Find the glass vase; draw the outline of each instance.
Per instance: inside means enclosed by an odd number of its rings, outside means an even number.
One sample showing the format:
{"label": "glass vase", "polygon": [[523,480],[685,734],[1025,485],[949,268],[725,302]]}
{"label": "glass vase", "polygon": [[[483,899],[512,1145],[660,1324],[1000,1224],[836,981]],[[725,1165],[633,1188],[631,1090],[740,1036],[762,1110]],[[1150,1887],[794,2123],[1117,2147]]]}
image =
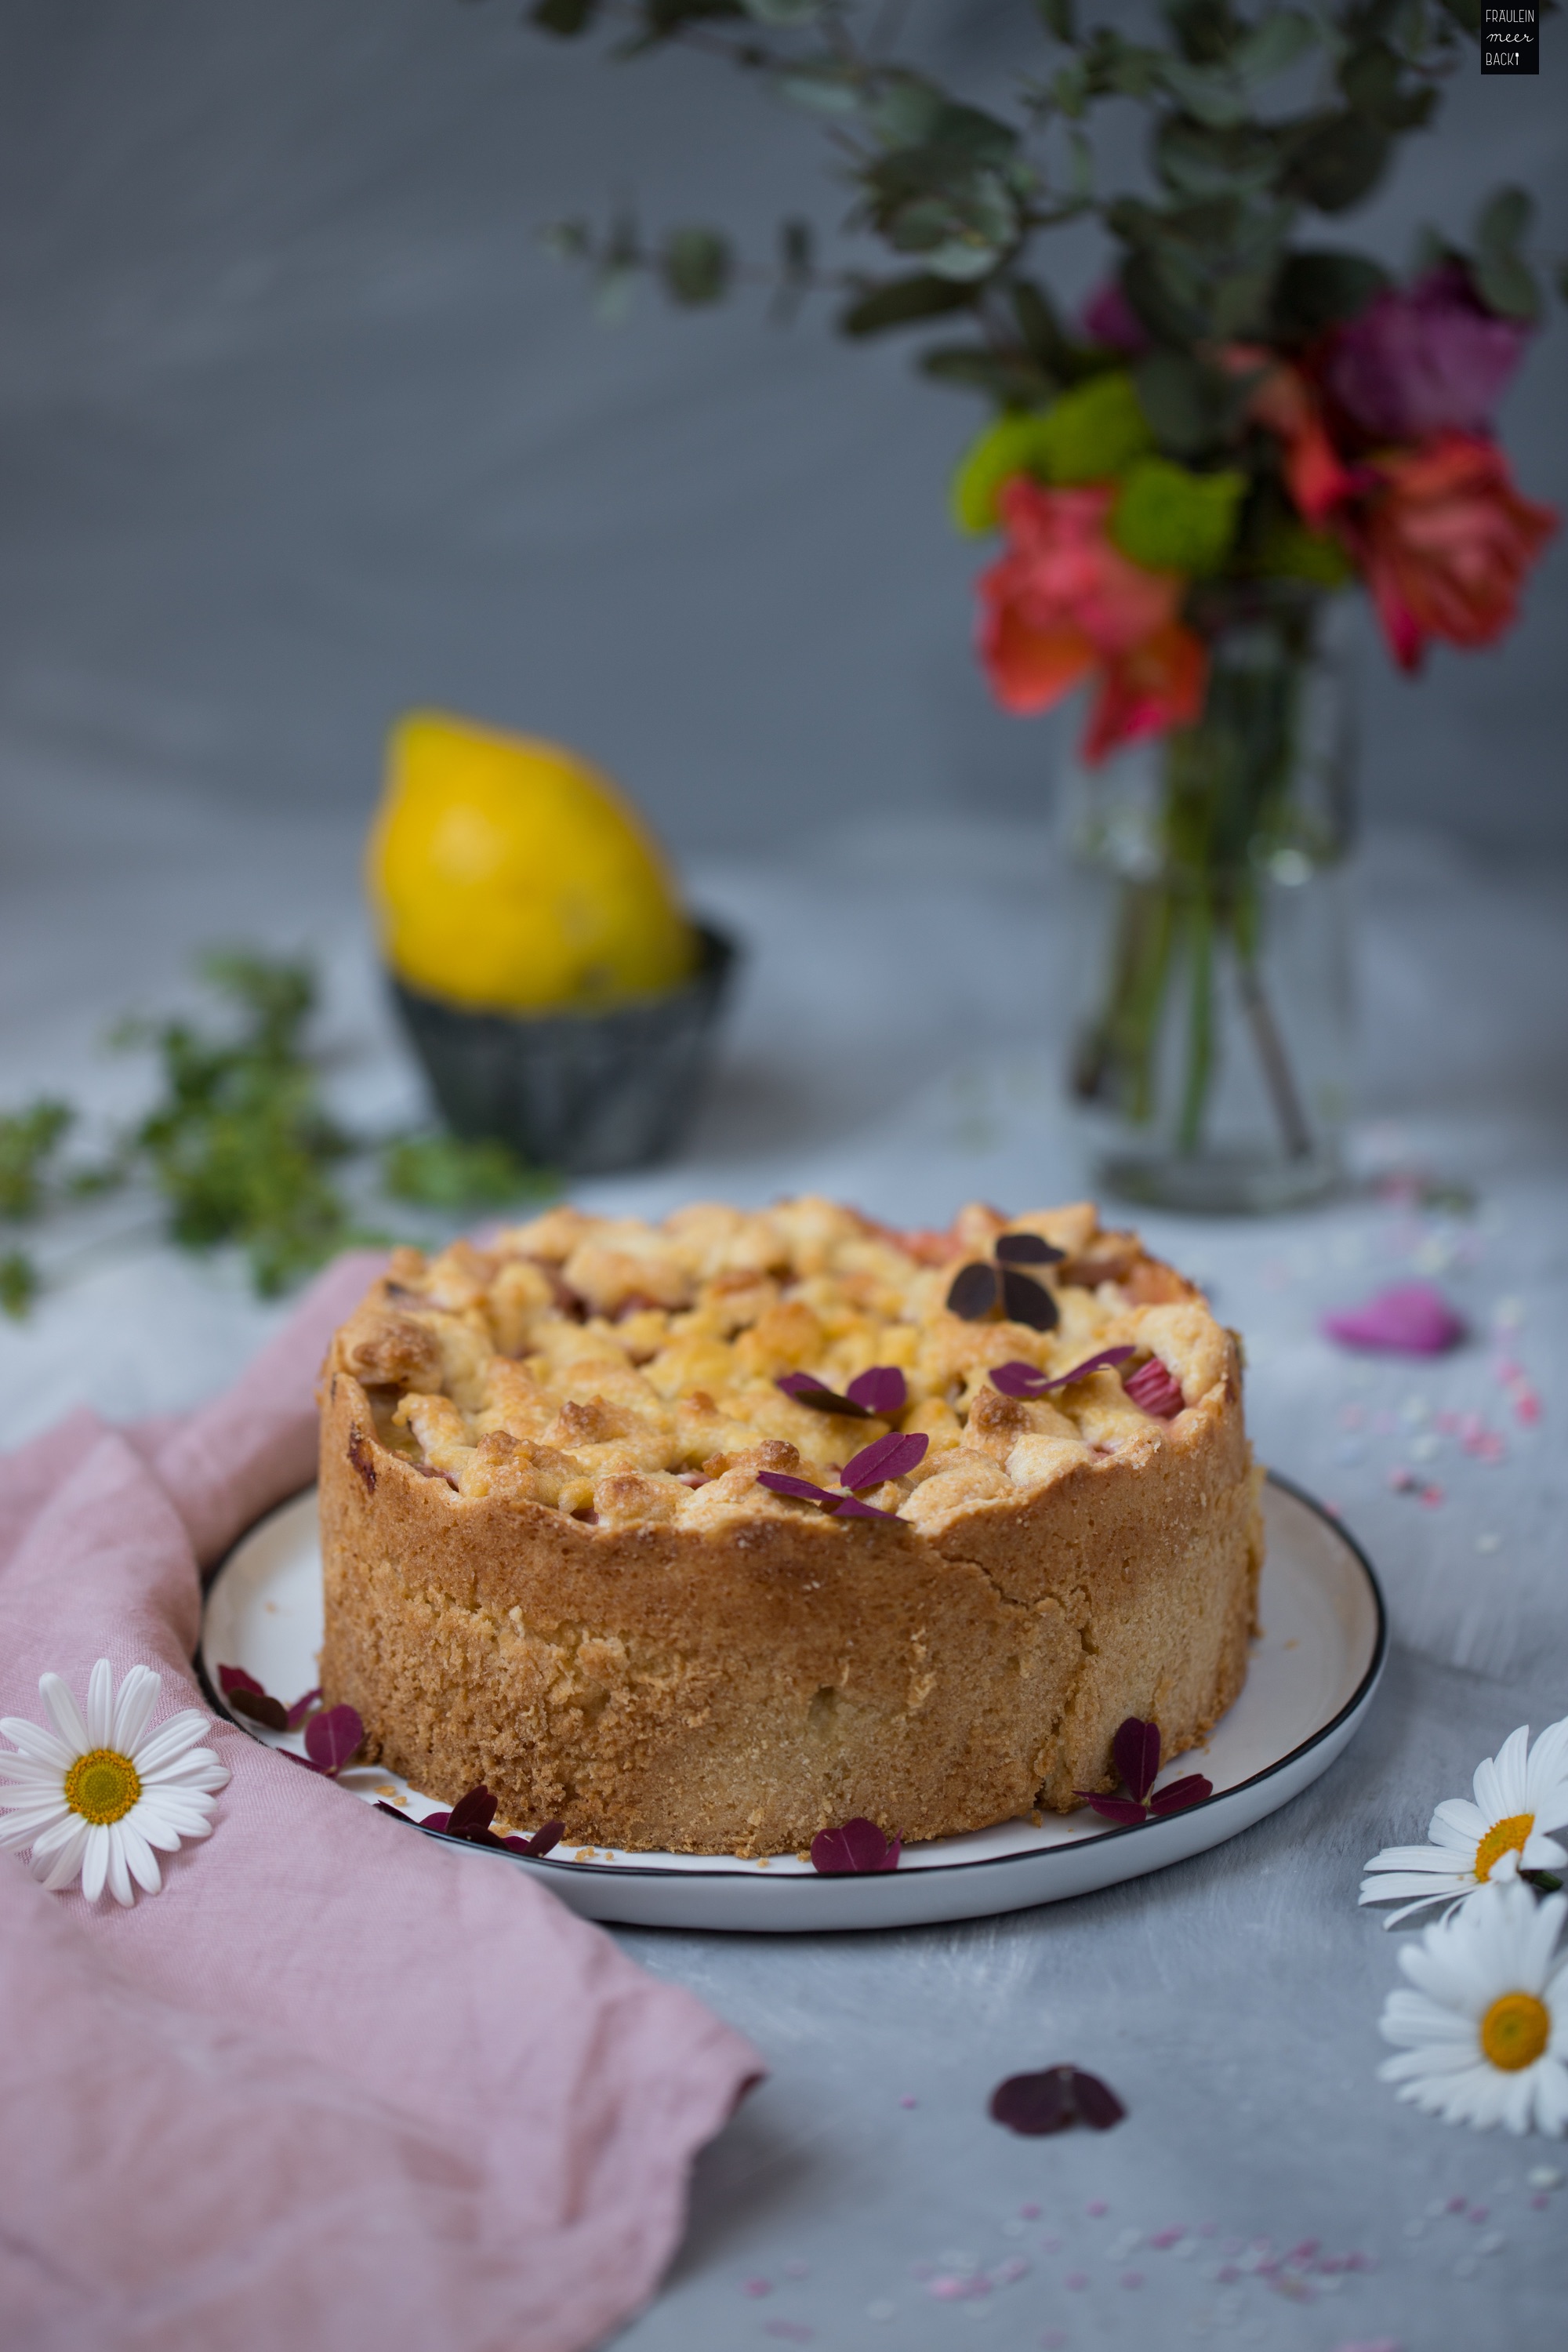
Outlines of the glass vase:
{"label": "glass vase", "polygon": [[1104,1189],[1143,1202],[1190,1212],[1257,1213],[1293,1208],[1330,1192],[1339,1181],[1348,1099],[1351,1018],[1347,868],[1352,836],[1354,736],[1342,663],[1324,645],[1322,598],[1284,587],[1226,585],[1203,615],[1211,657],[1205,709],[1196,724],[1131,746],[1093,771],[1076,765],[1068,773],[1063,808],[1075,864],[1073,969],[1080,992],[1069,1086],[1096,1129],[1098,1179]]}

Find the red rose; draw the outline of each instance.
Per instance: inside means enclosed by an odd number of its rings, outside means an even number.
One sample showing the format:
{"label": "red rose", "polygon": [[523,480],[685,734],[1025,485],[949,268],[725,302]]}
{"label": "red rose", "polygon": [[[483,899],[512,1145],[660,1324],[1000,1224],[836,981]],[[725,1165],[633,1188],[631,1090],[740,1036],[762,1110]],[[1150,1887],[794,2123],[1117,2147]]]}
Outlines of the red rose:
{"label": "red rose", "polygon": [[1522,499],[1514,487],[1506,459],[1491,441],[1456,433],[1443,435],[1412,449],[1383,453],[1367,461],[1375,482],[1346,533],[1352,537],[1391,650],[1405,671],[1418,669],[1427,640],[1434,638],[1465,648],[1493,644],[1513,624],[1525,575],[1558,527],[1555,510]]}

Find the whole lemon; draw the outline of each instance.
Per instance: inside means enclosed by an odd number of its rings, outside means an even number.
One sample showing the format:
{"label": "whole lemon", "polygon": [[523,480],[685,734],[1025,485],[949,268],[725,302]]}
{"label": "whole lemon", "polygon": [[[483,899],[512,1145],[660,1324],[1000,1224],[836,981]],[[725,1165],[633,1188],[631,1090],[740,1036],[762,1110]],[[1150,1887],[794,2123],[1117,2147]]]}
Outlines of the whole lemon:
{"label": "whole lemon", "polygon": [[389,739],[385,790],[368,845],[368,884],[388,962],[412,987],[471,1007],[521,1012],[605,1002],[671,987],[690,973],[697,957],[697,938],[679,909],[662,856],[611,780],[569,750],[546,741],[500,733],[437,711],[413,711],[397,721]]}

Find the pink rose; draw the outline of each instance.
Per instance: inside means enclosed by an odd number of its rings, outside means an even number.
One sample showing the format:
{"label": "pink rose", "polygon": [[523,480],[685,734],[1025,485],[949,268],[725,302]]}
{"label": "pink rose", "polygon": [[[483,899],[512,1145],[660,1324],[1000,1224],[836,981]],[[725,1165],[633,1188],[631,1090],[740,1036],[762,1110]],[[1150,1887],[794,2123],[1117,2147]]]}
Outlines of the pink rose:
{"label": "pink rose", "polygon": [[1002,558],[981,577],[981,655],[994,694],[1005,709],[1025,716],[1051,707],[1085,678],[1098,673],[1100,688],[1084,746],[1085,759],[1097,763],[1114,745],[1195,719],[1202,710],[1207,660],[1202,643],[1178,618],[1185,582],[1177,575],[1153,572],[1131,562],[1110,542],[1105,524],[1116,493],[1112,484],[1052,490],[1020,477],[1005,485],[997,502],[1009,543]]}

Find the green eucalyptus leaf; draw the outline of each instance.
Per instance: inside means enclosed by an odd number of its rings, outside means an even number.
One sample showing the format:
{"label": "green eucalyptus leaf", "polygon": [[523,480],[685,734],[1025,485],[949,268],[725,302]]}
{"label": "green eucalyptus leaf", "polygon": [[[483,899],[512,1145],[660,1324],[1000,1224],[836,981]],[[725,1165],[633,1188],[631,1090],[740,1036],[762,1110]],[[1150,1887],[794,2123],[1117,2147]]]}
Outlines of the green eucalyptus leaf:
{"label": "green eucalyptus leaf", "polygon": [[1229,128],[1246,121],[1248,110],[1247,94],[1234,76],[1221,68],[1191,65],[1181,59],[1166,58],[1161,67],[1161,77],[1167,90],[1185,110],[1201,122],[1217,128]]}
{"label": "green eucalyptus leaf", "polygon": [[984,344],[938,346],[922,352],[917,363],[921,373],[935,381],[963,389],[983,392],[1003,408],[1026,408],[1048,394],[1049,386],[1026,355],[1001,353]]}
{"label": "green eucalyptus leaf", "polygon": [[1185,59],[1195,64],[1214,64],[1227,58],[1244,28],[1226,0],[1167,0],[1163,12],[1174,33]]}
{"label": "green eucalyptus leaf", "polygon": [[1390,281],[1381,265],[1360,254],[1326,249],[1302,249],[1288,254],[1274,287],[1271,335],[1287,345],[1310,342],[1331,328],[1360,314]]}
{"label": "green eucalyptus leaf", "polygon": [[1209,290],[1209,314],[1214,332],[1223,338],[1248,340],[1268,332],[1275,273],[1271,261],[1224,272],[1214,280]]}
{"label": "green eucalyptus leaf", "polygon": [[1529,233],[1535,212],[1534,201],[1525,190],[1510,185],[1496,191],[1480,208],[1476,224],[1477,241],[1483,254],[1506,255],[1515,253]]}
{"label": "green eucalyptus leaf", "polygon": [[1064,45],[1071,45],[1077,40],[1078,35],[1074,0],[1035,0],[1037,11],[1047,28],[1057,41]]}
{"label": "green eucalyptus leaf", "polygon": [[892,147],[925,145],[936,131],[948,104],[942,90],[917,75],[900,73],[884,84],[864,111],[877,136]]}
{"label": "green eucalyptus leaf", "polygon": [[1288,152],[1282,138],[1263,125],[1247,124],[1221,128],[1201,123],[1184,114],[1166,114],[1158,121],[1153,136],[1153,160],[1162,180],[1177,194],[1196,197],[1260,191],[1272,185]]}
{"label": "green eucalyptus leaf", "polygon": [[0,1311],[12,1320],[24,1321],[37,1298],[40,1286],[38,1274],[33,1261],[21,1250],[10,1249],[0,1255]]}
{"label": "green eucalyptus leaf", "polygon": [[1196,457],[1208,452],[1221,439],[1227,419],[1224,388],[1203,364],[1188,353],[1166,350],[1148,353],[1135,364],[1134,377],[1140,405],[1163,452],[1180,457]]}
{"label": "green eucalyptus leaf", "polygon": [[598,10],[600,0],[536,0],[536,5],[530,10],[530,22],[538,28],[559,38],[575,37],[588,29]]}
{"label": "green eucalyptus leaf", "polygon": [[1079,372],[1080,355],[1067,335],[1048,296],[1031,280],[1015,280],[1009,289],[1019,334],[1027,352],[1050,375],[1069,380]]}
{"label": "green eucalyptus leaf", "polygon": [[667,40],[679,34],[689,25],[710,19],[742,17],[743,12],[739,0],[643,0],[644,45]]}
{"label": "green eucalyptus leaf", "polygon": [[728,239],[714,230],[694,226],[673,229],[666,238],[660,259],[660,268],[666,289],[673,300],[689,308],[720,302],[728,289],[734,262]]}
{"label": "green eucalyptus leaf", "polygon": [[1318,210],[1331,214],[1350,208],[1370,194],[1386,168],[1391,144],[1388,134],[1365,117],[1352,110],[1314,117],[1296,134],[1287,184],[1292,192]]}
{"label": "green eucalyptus leaf", "polygon": [[1310,17],[1288,9],[1262,18],[1233,51],[1231,63],[1246,80],[1258,82],[1285,71],[1318,42],[1318,30]]}
{"label": "green eucalyptus leaf", "polygon": [[966,308],[973,299],[970,289],[955,280],[924,272],[887,281],[868,289],[842,311],[837,322],[841,332],[859,338],[921,322]]}
{"label": "green eucalyptus leaf", "polygon": [[804,62],[776,75],[772,86],[786,101],[815,112],[838,116],[858,114],[862,101],[862,77],[856,68],[832,58]]}
{"label": "green eucalyptus leaf", "polygon": [[1058,71],[1049,86],[1049,95],[1057,109],[1070,120],[1080,119],[1085,110],[1089,90],[1089,79],[1087,70],[1081,60],[1075,58]]}
{"label": "green eucalyptus leaf", "polygon": [[1203,332],[1205,322],[1202,312],[1184,294],[1171,290],[1164,275],[1146,250],[1133,251],[1120,271],[1121,289],[1141,323],[1155,340],[1173,343],[1182,343]]}
{"label": "green eucalyptus leaf", "polygon": [[1505,318],[1533,323],[1541,317],[1542,306],[1539,286],[1531,269],[1518,254],[1510,251],[1483,251],[1470,267],[1476,288],[1489,309]]}
{"label": "green eucalyptus leaf", "polygon": [[1198,473],[1163,458],[1151,457],[1134,465],[1122,482],[1110,514],[1110,531],[1116,545],[1132,561],[1147,568],[1201,577],[1221,570],[1234,542],[1239,509],[1247,488],[1247,477],[1237,471]]}

